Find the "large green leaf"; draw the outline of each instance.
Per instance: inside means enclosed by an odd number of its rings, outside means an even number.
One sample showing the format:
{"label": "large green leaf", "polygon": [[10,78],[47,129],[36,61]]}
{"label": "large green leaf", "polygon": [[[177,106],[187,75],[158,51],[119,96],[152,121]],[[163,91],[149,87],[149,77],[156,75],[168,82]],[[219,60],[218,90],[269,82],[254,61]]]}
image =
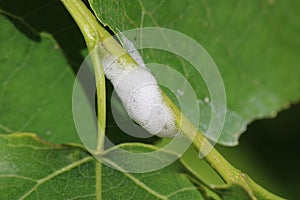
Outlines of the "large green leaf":
{"label": "large green leaf", "polygon": [[[95,165],[96,161],[80,147],[76,147],[50,144],[40,140],[35,134],[19,133],[15,134],[0,134],[0,199],[17,199],[21,198],[30,199],[96,199],[96,188]],[[104,165],[102,169],[102,191],[103,199],[186,199],[195,200],[203,199],[199,191],[193,185],[183,174],[179,173],[180,167],[176,163],[168,167],[154,172],[139,174],[131,174],[118,171]],[[148,152],[153,150],[152,146],[140,144],[131,144],[127,145],[123,145],[122,148],[133,152]]]}
{"label": "large green leaf", "polygon": [[[36,36],[35,40],[24,35],[5,17],[0,15],[1,29],[1,55],[8,55],[1,57],[1,83],[3,83],[1,102],[1,129],[7,133],[23,130],[34,131],[39,130],[42,137],[55,142],[77,142],[71,114],[71,100],[70,96],[74,78],[71,69],[57,44],[50,35],[44,33]],[[95,161],[83,149],[74,147],[54,145],[41,141],[36,136],[29,134],[0,134],[0,192],[0,199],[17,199],[22,197],[32,199],[44,198],[53,199],[74,199],[79,198],[94,199],[96,190]],[[180,168],[176,165],[152,173],[138,174],[131,175],[117,171],[107,167],[103,167],[102,190],[104,199],[127,199],[131,197],[138,199],[146,198],[151,199],[181,199],[185,197],[192,199],[202,199],[201,195],[185,176],[179,173]],[[148,151],[152,149],[142,145],[135,147],[131,145],[130,149],[136,151]],[[19,20],[19,17],[1,10],[15,20]],[[21,20],[21,25],[26,26],[25,22]]]}
{"label": "large green leaf", "polygon": [[[226,145],[234,145],[238,143],[238,138],[249,123],[255,119],[266,117],[274,117],[279,110],[286,108],[293,102],[298,101],[300,97],[300,39],[299,35],[300,29],[300,18],[299,14],[300,4],[298,0],[278,1],[236,1],[232,0],[226,1],[189,1],[179,2],[175,0],[162,1],[132,0],[115,1],[105,0],[90,0],[90,4],[98,18],[101,22],[115,32],[136,28],[151,26],[158,27],[164,27],[176,30],[186,34],[198,41],[209,53],[216,63],[222,75],[226,89],[228,111],[224,129],[220,138],[219,142]],[[202,111],[200,129],[205,131],[210,118],[210,105],[204,102],[205,97],[209,95],[201,78],[195,75],[190,65],[167,53],[150,50],[143,50],[143,56],[146,62],[155,62],[167,64],[179,71],[187,77],[197,93]]]}
{"label": "large green leaf", "polygon": [[2,15],[0,15],[0,25],[1,29],[0,34],[0,109],[0,130],[7,133],[19,131],[39,132],[42,137],[57,143],[74,142],[80,142],[75,130],[72,116],[71,97],[74,79],[74,75],[60,48],[50,35],[44,33],[40,35],[40,41],[35,41],[28,38],[16,29],[17,28]]}

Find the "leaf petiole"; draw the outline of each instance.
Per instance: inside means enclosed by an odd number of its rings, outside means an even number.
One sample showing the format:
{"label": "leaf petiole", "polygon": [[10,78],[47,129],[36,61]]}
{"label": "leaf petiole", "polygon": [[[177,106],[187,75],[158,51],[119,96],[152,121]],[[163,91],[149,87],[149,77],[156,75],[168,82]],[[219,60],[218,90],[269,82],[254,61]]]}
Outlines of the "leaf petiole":
{"label": "leaf petiole", "polygon": [[[102,41],[109,36],[104,30],[97,22],[95,18],[89,11],[81,0],[60,0],[64,5],[75,21],[80,29],[84,37],[90,56],[95,75],[97,94],[98,133],[96,152],[95,150],[94,154],[96,155],[101,153],[104,149],[105,130],[106,120],[106,102],[105,79],[104,74],[100,58],[98,55],[96,48],[100,41]],[[100,162],[96,162],[96,196],[97,200],[102,200],[102,166]]]}

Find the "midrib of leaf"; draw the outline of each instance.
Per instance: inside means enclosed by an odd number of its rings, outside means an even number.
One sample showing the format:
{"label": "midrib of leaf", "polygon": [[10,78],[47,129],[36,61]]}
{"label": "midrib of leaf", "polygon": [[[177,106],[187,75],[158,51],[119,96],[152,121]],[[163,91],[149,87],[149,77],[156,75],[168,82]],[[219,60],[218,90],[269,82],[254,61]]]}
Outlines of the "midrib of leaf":
{"label": "midrib of leaf", "polygon": [[95,172],[96,190],[96,198],[97,200],[101,200],[102,198],[102,165],[99,160],[98,162],[96,159],[95,167],[96,173]]}
{"label": "midrib of leaf", "polygon": [[[22,196],[21,195],[20,199],[24,199],[46,182],[59,175],[79,166],[85,163],[93,160],[93,157],[87,157],[83,159],[75,162],[54,172],[51,174],[41,179],[37,180],[31,179],[27,177],[24,177],[16,176],[23,179],[27,179],[34,182],[37,182],[33,187]],[[101,200],[102,198],[102,178],[101,180],[102,174],[102,166],[100,162],[96,161],[95,166],[95,171],[96,177],[95,175],[96,187],[96,198],[97,200]],[[36,30],[29,24],[25,21],[23,17],[15,15],[16,14],[11,13],[0,8],[0,14],[2,14],[5,16],[10,17],[18,21],[35,34],[38,35],[42,36],[44,35],[40,33]],[[13,130],[4,125],[0,123],[0,129],[8,133],[10,132],[14,132]],[[28,121],[22,126],[21,130],[27,126],[28,124],[36,115],[35,115],[28,119]],[[56,80],[55,80],[53,84],[48,87],[51,89],[64,74],[64,71],[61,76]],[[100,151],[103,149],[103,145],[100,144]],[[40,148],[30,147],[34,149],[38,149]],[[47,102],[42,102],[43,105]],[[15,176],[13,175],[9,175],[10,177]],[[26,61],[22,64],[25,65]],[[16,68],[20,70],[20,67]],[[12,77],[15,73],[11,75]],[[54,39],[52,38],[50,37],[50,39]],[[29,53],[28,56],[30,55]],[[9,79],[11,78],[10,76]],[[103,112],[98,112],[101,113]]]}
{"label": "midrib of leaf", "polygon": [[157,192],[152,189],[135,177],[129,173],[128,173],[120,166],[113,162],[108,159],[104,158],[102,158],[103,161],[107,163],[107,164],[112,166],[116,169],[121,172],[128,178],[133,181],[136,185],[153,195],[160,199],[165,200],[169,199],[168,198],[168,196],[163,195]]}
{"label": "midrib of leaf", "polygon": [[104,158],[102,158],[103,162],[107,163],[107,164],[112,166],[119,171],[123,173],[126,177],[132,181],[138,186],[147,192],[158,198],[158,199],[167,200],[171,197],[181,192],[192,190],[196,190],[196,188],[194,187],[184,187],[179,190],[178,190],[167,195],[164,195],[159,193],[152,189],[148,186],[135,177],[129,173],[128,173],[120,166],[116,163],[108,159]]}
{"label": "midrib of leaf", "polygon": [[83,164],[89,162],[93,160],[94,158],[90,156],[89,156],[82,159],[72,163],[69,165],[53,172],[53,173],[43,178],[36,181],[37,183],[27,192],[22,196],[18,199],[24,199],[30,195],[33,192],[38,189],[38,187],[55,177],[66,172]]}
{"label": "midrib of leaf", "polygon": [[[97,102],[97,109],[98,117],[97,115],[98,127],[98,133],[97,142],[96,153],[101,153],[104,149],[105,132],[106,120],[106,96],[105,79],[101,61],[99,55],[94,52],[95,48],[98,44],[102,34],[102,27],[100,27],[94,15],[92,14],[81,0],[61,0],[61,2],[65,7],[71,15],[78,26],[85,40],[94,71],[95,75],[96,86]],[[102,165],[100,161],[96,161],[95,165],[96,199],[98,200],[102,200]]]}

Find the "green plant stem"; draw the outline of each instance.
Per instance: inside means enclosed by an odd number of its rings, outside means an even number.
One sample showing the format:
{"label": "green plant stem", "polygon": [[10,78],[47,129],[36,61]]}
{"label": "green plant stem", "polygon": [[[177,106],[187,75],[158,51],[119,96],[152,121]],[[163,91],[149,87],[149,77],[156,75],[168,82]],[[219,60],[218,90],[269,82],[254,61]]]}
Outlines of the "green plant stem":
{"label": "green plant stem", "polygon": [[91,14],[82,1],[78,0],[61,0],[61,1],[70,13],[80,29],[85,39],[88,49],[95,75],[97,92],[97,99],[98,111],[97,109],[98,117],[98,132],[100,137],[97,143],[97,151],[103,150],[104,140],[105,127],[106,123],[106,111],[105,90],[105,83],[104,72],[102,66],[101,59],[98,53],[98,43],[111,35],[103,31],[102,27],[100,27],[98,23],[95,25],[95,17]]}
{"label": "green plant stem", "polygon": [[[280,200],[283,199],[271,193],[256,183],[249,177],[245,174],[231,165],[212,145],[193,125],[181,112],[171,100],[163,93],[164,99],[174,112],[176,116],[176,122],[182,132],[188,139],[192,140],[195,147],[201,154],[206,155],[205,159],[210,165],[228,185],[235,184],[239,185],[244,188],[252,199],[259,197],[265,199]],[[103,53],[112,55],[114,57],[118,58],[119,63],[125,63],[124,65],[135,62],[117,42],[111,39],[111,35],[99,24],[97,20],[80,0],[61,0],[78,25],[85,39],[89,52],[92,52],[93,49],[97,48],[97,45],[103,46],[106,52]],[[105,125],[105,81],[102,67],[100,57],[97,53],[92,53],[91,56],[96,76],[96,81],[98,102],[98,121],[100,129],[99,135],[100,147],[97,147],[97,150],[103,150],[103,146]],[[96,172],[97,176],[101,177],[101,168]],[[101,184],[101,180],[97,180],[98,183]],[[102,187],[96,186],[99,190]],[[196,132],[196,136],[192,134]]]}
{"label": "green plant stem", "polygon": [[207,156],[204,158],[210,165],[228,185],[235,184],[239,185],[244,188],[252,199],[256,199],[256,196],[264,199],[271,200],[281,200],[284,199],[270,192],[253,181],[249,176],[237,169],[228,162],[212,145],[203,135],[181,112],[178,108],[169,98],[166,94],[163,94],[164,98],[167,103],[172,109],[175,114],[176,121],[177,125],[186,137],[193,140],[193,144],[195,148],[203,154]]}
{"label": "green plant stem", "polygon": [[[104,149],[105,132],[106,118],[106,99],[105,82],[104,73],[99,55],[97,50],[99,42],[104,40],[105,38],[109,37],[109,34],[103,31],[99,24],[95,24],[96,20],[94,16],[91,14],[82,1],[78,0],[61,0],[61,1],[72,16],[75,21],[80,29],[84,37],[90,56],[95,75],[96,84],[97,92],[97,102],[98,110],[97,108],[98,120],[98,134],[96,151],[93,153],[97,155],[101,153]],[[96,196],[97,200],[102,200],[102,165],[100,162],[96,162],[95,166],[96,170]]]}

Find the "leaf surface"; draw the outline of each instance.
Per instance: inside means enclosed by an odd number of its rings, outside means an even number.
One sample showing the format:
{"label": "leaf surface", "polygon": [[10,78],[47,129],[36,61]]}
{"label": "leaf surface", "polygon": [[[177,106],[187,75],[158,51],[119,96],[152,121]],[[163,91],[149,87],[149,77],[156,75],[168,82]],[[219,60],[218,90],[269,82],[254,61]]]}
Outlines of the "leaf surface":
{"label": "leaf surface", "polygon": [[[114,1],[104,0],[90,0],[91,6],[100,21],[116,33],[134,28],[150,27],[164,27],[185,33],[200,43],[208,52],[214,60],[220,70],[225,86],[227,98],[227,115],[225,125],[219,143],[226,145],[237,145],[240,134],[245,130],[247,124],[256,119],[275,116],[280,109],[287,108],[292,103],[299,100],[300,96],[300,46],[300,39],[298,35],[300,31],[300,21],[299,12],[300,4],[298,0],[280,1],[221,1],[187,1],[178,3],[178,0],[157,0],[151,1],[135,0]],[[142,50],[142,54],[145,62],[154,62],[166,64],[179,71],[187,77],[198,96],[201,118],[200,129],[205,132],[210,118],[210,105],[206,100],[209,94],[203,81],[195,72],[192,66],[180,59],[161,51],[151,50]]]}
{"label": "leaf surface", "polygon": [[41,40],[39,42],[31,40],[17,30],[11,22],[4,16],[0,14],[0,22],[1,26],[0,37],[1,46],[0,47],[0,72],[0,130],[7,133],[21,131],[39,132],[41,137],[57,143],[76,142],[80,142],[76,133],[72,117],[71,96],[74,79],[74,75],[63,54],[60,48],[50,35],[43,33],[40,36]]}
{"label": "leaf surface", "polygon": [[[96,194],[95,159],[85,152],[84,148],[71,146],[55,145],[41,141],[35,134],[21,133],[13,134],[0,134],[0,199],[55,199],[96,199]],[[102,174],[103,185],[102,190],[103,199],[187,199],[196,200],[203,199],[202,195],[197,189],[184,175],[180,173],[180,165],[175,164],[163,169],[153,172],[138,174],[131,174],[119,171],[103,165]],[[148,152],[153,150],[152,146],[140,144],[127,144],[121,148],[134,152]]]}

